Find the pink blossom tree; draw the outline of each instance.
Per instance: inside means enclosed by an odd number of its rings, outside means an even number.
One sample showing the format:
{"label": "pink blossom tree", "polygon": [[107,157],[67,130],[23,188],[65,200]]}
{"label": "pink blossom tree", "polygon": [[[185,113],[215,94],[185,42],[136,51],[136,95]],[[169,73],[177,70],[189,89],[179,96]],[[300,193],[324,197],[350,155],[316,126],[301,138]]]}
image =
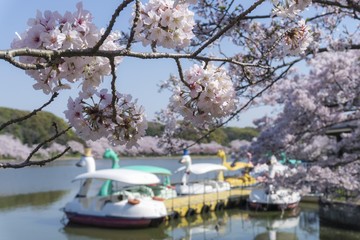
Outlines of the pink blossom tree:
{"label": "pink blossom tree", "polygon": [[[73,12],[60,13],[56,11],[38,12],[36,16],[28,20],[28,28],[18,35],[11,44],[10,49],[0,51],[0,58],[25,72],[34,82],[34,89],[51,96],[48,101],[23,119],[12,119],[0,126],[0,130],[32,116],[54,101],[58,95],[70,88],[80,87],[78,95],[69,99],[65,112],[69,125],[68,129],[56,129],[54,136],[34,147],[24,162],[16,163],[0,163],[0,168],[21,167],[37,164],[41,165],[58,158],[70,150],[69,146],[51,158],[35,162],[30,159],[45,145],[72,128],[86,141],[97,142],[104,138],[117,146],[131,149],[138,146],[147,126],[144,107],[138,105],[136,99],[118,89],[116,84],[118,80],[117,68],[125,57],[135,58],[141,61],[156,59],[167,59],[174,62],[178,71],[161,84],[161,89],[171,91],[168,108],[162,111],[159,120],[168,126],[160,143],[166,143],[168,150],[178,151],[185,147],[191,148],[216,129],[226,124],[247,109],[260,101],[260,97],[277,84],[287,84],[296,68],[308,60],[314,64],[325,54],[335,55],[345,62],[349,59],[347,53],[356,58],[359,45],[356,25],[359,13],[359,4],[353,0],[328,1],[316,0],[224,1],[123,0],[109,17],[109,23],[106,28],[100,28],[92,22],[92,15],[80,1]],[[202,135],[194,143],[171,143],[172,134],[181,131],[182,125],[194,125]],[[127,8],[132,9],[126,31],[114,28],[120,14],[124,14]],[[299,90],[298,94],[288,101],[303,103],[308,110],[315,111],[313,103],[307,101],[308,94]],[[289,142],[296,137],[288,133],[280,139]],[[329,77],[320,68],[315,76]],[[350,85],[342,87],[348,92],[355,88]],[[326,115],[326,109],[321,109],[320,117]],[[321,153],[322,158],[327,158],[326,153]],[[342,76],[343,70],[336,73]],[[296,121],[302,122],[300,116]]]}
{"label": "pink blossom tree", "polygon": [[262,99],[266,103],[281,104],[283,110],[271,120],[262,121],[262,133],[252,145],[252,150],[258,159],[265,153],[270,152],[279,156],[281,152],[286,152],[288,156],[306,161],[309,166],[308,170],[302,169],[294,178],[298,184],[303,183],[316,187],[323,191],[327,188],[340,186],[348,190],[358,190],[360,185],[360,167],[359,122],[360,112],[359,97],[360,85],[358,80],[360,76],[358,50],[339,52],[326,52],[320,53],[308,62],[310,70],[308,73],[292,72],[281,82],[275,84]]}

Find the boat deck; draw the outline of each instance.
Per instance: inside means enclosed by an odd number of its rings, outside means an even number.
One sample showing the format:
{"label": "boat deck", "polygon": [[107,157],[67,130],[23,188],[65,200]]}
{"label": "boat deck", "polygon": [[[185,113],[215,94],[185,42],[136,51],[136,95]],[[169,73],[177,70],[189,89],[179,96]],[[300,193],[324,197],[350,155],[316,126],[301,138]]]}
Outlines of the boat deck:
{"label": "boat deck", "polygon": [[175,198],[166,199],[164,202],[166,206],[170,218],[184,217],[205,212],[220,210],[226,207],[232,207],[239,206],[241,202],[246,201],[250,193],[251,189],[246,189],[238,188],[226,191],[211,193],[204,194],[190,195],[179,196]]}

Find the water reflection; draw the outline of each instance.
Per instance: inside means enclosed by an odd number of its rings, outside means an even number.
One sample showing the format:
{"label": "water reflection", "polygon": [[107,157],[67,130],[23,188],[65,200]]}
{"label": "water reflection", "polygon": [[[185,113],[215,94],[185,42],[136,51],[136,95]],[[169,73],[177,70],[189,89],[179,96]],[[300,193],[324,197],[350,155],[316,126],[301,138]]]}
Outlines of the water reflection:
{"label": "water reflection", "polygon": [[284,213],[286,212],[272,214],[270,213],[251,213],[250,218],[254,225],[256,226],[265,228],[265,231],[256,235],[254,239],[257,240],[297,240],[299,239],[296,233],[296,229],[299,224],[300,220],[300,207],[294,211],[289,213]]}
{"label": "water reflection", "polygon": [[172,238],[170,239],[220,239],[229,234],[230,232],[229,226],[230,218],[227,211],[221,211],[219,212],[210,212],[206,214],[202,214],[196,215],[186,218],[182,218],[168,221],[166,224],[166,229],[168,233]]}
{"label": "water reflection", "polygon": [[[105,229],[76,226],[64,226],[60,221],[64,214],[60,210],[67,202],[73,198],[77,190],[71,182],[74,177],[85,170],[73,167],[76,161],[60,161],[59,166],[55,164],[49,167],[37,168],[28,168],[2,171],[0,175],[0,211],[0,239],[27,239],[30,235],[32,239],[47,239],[51,235],[51,239],[62,240],[71,240],[130,239],[155,239],[178,240],[183,239],[200,240],[215,239],[228,240],[237,239],[241,240],[270,239],[269,232],[276,230],[276,240],[288,234],[286,239],[294,238],[301,240],[334,240],[342,239],[351,240],[360,239],[360,232],[341,229],[336,226],[329,227],[320,222],[318,204],[301,204],[300,214],[291,216],[287,214],[282,217],[280,212],[266,213],[248,211],[235,208],[216,213],[211,213],[207,215],[197,215],[187,219],[184,218],[167,222],[156,228],[129,230]],[[161,160],[153,159],[150,164],[166,167],[173,170],[178,167],[177,160]],[[273,223],[278,219],[283,220],[290,218],[290,220],[298,223],[295,227],[284,228],[280,225]],[[122,161],[122,166],[149,164],[148,160],[133,159]],[[99,169],[111,166],[109,161],[99,161]],[[293,221],[292,216],[299,219]],[[273,226],[280,226],[275,230]]]}
{"label": "water reflection", "polygon": [[7,196],[0,196],[0,211],[8,211],[19,208],[24,207],[28,207],[39,208],[49,206],[55,202],[61,199],[68,191],[62,190],[58,190],[60,191],[38,192],[26,194],[19,194]]}
{"label": "water reflection", "polygon": [[135,240],[160,239],[170,239],[171,236],[167,235],[166,230],[163,225],[157,228],[138,229],[124,230],[112,229],[100,228],[88,227],[77,225],[70,224],[72,225],[66,225],[63,229],[59,230],[65,235],[68,240],[88,239],[95,240],[120,240],[131,239]]}
{"label": "water reflection", "polygon": [[[72,225],[65,226],[62,231],[68,239],[112,239],[164,239],[189,240],[200,239],[204,240],[209,239],[225,239],[282,240],[292,240],[305,239],[306,234],[299,227],[301,220],[305,222],[301,214],[300,210],[293,213],[282,214],[281,212],[272,212],[268,213],[244,211],[239,209],[232,209],[219,212],[213,212],[202,215],[197,215],[187,218],[176,219],[168,221],[156,228],[128,230],[102,229]],[[311,237],[307,239],[315,239]]]}

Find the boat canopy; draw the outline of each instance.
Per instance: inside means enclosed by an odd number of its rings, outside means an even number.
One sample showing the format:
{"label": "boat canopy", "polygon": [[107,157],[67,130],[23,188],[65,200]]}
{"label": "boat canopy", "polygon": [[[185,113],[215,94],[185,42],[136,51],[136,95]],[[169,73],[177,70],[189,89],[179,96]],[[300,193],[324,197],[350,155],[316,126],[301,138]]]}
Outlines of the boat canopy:
{"label": "boat canopy", "polygon": [[92,172],[81,174],[76,177],[73,181],[84,179],[88,179],[91,178],[96,179],[111,180],[120,182],[128,184],[137,185],[156,184],[160,183],[160,179],[155,175],[151,173],[145,172],[129,169],[105,169],[103,170],[99,170]]}
{"label": "boat canopy", "polygon": [[[188,168],[190,168],[190,172],[196,174],[203,174],[214,171],[226,171],[227,169],[225,166],[217,164],[205,163],[199,163],[197,164],[193,164]],[[182,171],[186,169],[186,166],[182,166],[175,171],[176,172]]]}
{"label": "boat canopy", "polygon": [[121,168],[125,169],[129,169],[136,170],[140,171],[147,172],[160,175],[170,175],[172,174],[171,171],[165,168],[155,166],[147,165],[133,165],[131,166],[125,166]]}

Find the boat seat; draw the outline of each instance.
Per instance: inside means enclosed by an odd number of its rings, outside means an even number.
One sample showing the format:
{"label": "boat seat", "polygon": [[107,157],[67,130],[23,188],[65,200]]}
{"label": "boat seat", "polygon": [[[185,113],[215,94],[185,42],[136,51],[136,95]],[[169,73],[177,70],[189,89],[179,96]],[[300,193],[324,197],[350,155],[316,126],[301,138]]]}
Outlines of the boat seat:
{"label": "boat seat", "polygon": [[126,189],[126,192],[129,192],[132,196],[134,198],[150,197],[150,198],[154,197],[154,193],[152,189],[150,187],[144,186],[136,186],[134,187],[130,187]]}
{"label": "boat seat", "polygon": [[205,181],[205,184],[212,187],[213,189],[217,189],[218,187],[218,186],[217,182],[212,180],[207,180],[209,181]]}

